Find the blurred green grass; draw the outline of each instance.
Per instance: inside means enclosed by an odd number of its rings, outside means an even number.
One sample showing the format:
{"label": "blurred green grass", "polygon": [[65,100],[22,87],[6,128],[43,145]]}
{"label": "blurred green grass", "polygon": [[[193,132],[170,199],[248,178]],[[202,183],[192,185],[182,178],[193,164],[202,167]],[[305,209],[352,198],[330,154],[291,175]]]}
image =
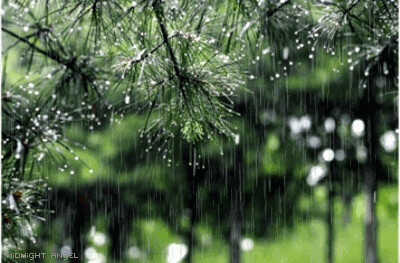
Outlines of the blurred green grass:
{"label": "blurred green grass", "polygon": [[[311,262],[325,262],[325,250],[324,243],[326,233],[324,223],[320,220],[313,220],[306,223],[302,223],[296,226],[295,231],[275,240],[255,240],[255,245],[253,250],[249,251],[243,251],[243,262],[250,263],[288,263]],[[362,222],[352,222],[344,228],[336,224],[335,262],[358,263],[363,262],[363,236],[361,235],[363,228]],[[397,258],[397,223],[395,219],[383,220],[379,229],[379,255],[381,262],[396,262]],[[228,262],[228,251],[225,245],[217,246],[207,250],[196,250],[194,257],[194,263],[207,262],[224,263]]]}
{"label": "blurred green grass", "polygon": [[[295,228],[275,238],[254,240],[254,246],[252,250],[246,251],[242,251],[242,262],[247,263],[276,263],[325,262],[325,245],[326,231],[323,220],[314,219],[309,221],[296,224]],[[155,263],[166,262],[168,245],[172,243],[183,243],[183,240],[178,237],[171,232],[162,220],[144,220],[136,223],[141,230],[140,232],[132,233],[133,239],[140,238],[142,244],[140,248],[143,253],[141,259],[128,259],[128,263],[140,262]],[[342,222],[336,222],[335,258],[335,262],[358,263],[363,262],[363,236],[359,233],[363,233],[363,228],[362,219],[357,218],[343,228]],[[397,221],[395,217],[391,217],[380,220],[379,234],[378,241],[380,262],[396,262],[397,258]],[[229,261],[228,256],[228,248],[225,242],[217,237],[213,236],[210,243],[204,246],[200,245],[196,248],[193,257],[193,262],[198,263],[226,263]],[[99,252],[107,257],[108,252],[109,240],[102,246],[104,247],[89,243],[93,247]],[[102,225],[96,224],[98,231],[102,229]],[[137,243],[132,239],[133,243]]]}
{"label": "blurred green grass", "polygon": [[[318,218],[296,223],[294,229],[279,231],[277,237],[266,239],[255,239],[253,249],[246,251],[242,251],[242,263],[288,263],[311,262],[325,262],[325,250],[326,228],[323,220]],[[352,204],[352,221],[344,226],[341,217],[342,209],[340,200],[336,199],[335,208],[336,212],[335,231],[335,262],[358,263],[363,262],[363,210],[362,195],[358,195]],[[151,230],[146,227],[142,228],[142,236],[146,238],[147,247],[142,248],[147,256],[140,259],[132,259],[127,262],[166,262],[167,246],[173,242],[177,243],[184,242],[175,236],[161,220],[151,220],[146,223],[140,223],[144,226],[152,225]],[[385,211],[388,203],[386,198],[381,198],[377,204],[377,211],[379,222],[378,241],[380,262],[397,262],[397,229],[396,210],[389,214]],[[193,262],[198,263],[208,262],[213,263],[228,263],[228,246],[222,239],[212,236],[210,241],[205,244],[200,243],[193,254]],[[381,196],[392,196],[396,191],[395,187],[380,188]],[[199,226],[197,232],[199,237],[211,234],[205,227]]]}

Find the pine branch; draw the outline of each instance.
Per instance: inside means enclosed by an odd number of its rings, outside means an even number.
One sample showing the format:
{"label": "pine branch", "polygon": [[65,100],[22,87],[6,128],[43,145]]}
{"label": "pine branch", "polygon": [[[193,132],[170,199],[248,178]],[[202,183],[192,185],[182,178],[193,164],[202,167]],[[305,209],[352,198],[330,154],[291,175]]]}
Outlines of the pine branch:
{"label": "pine branch", "polygon": [[390,11],[385,1],[386,0],[382,0],[384,1],[381,1],[384,7],[386,12],[389,17],[390,21],[391,20],[393,19],[391,15]]}
{"label": "pine branch", "polygon": [[354,2],[349,8],[345,10],[344,14],[345,14],[349,13],[352,9],[356,7],[361,0],[358,0]]}
{"label": "pine branch", "polygon": [[178,64],[174,54],[173,50],[169,41],[167,30],[165,27],[163,20],[162,7],[160,1],[161,0],[155,0],[153,3],[153,8],[156,15],[161,32],[169,54],[173,63],[174,69],[177,76],[179,80],[179,88],[185,101],[187,101],[185,91],[183,88],[182,83],[182,79],[183,81],[182,75],[178,66]]}
{"label": "pine branch", "polygon": [[71,67],[70,62],[66,60],[61,58],[58,54],[54,54],[54,53],[43,50],[30,42],[28,38],[24,37],[22,37],[11,31],[3,27],[2,26],[2,31],[3,31],[20,41],[28,45],[37,52],[40,53],[45,56],[52,59],[53,60],[68,67]]}
{"label": "pine branch", "polygon": [[[76,58],[69,60],[66,59],[61,57],[58,53],[46,51],[31,43],[28,38],[24,37],[22,37],[11,31],[3,27],[2,26],[2,31],[3,31],[20,41],[26,44],[35,51],[55,61],[60,64],[65,66],[72,71],[76,73],[82,77],[85,80],[93,81],[95,78],[92,76],[88,74],[84,73],[78,65],[76,65]],[[87,85],[83,85],[86,93],[88,90]],[[98,91],[95,89],[96,93],[99,95]]]}
{"label": "pine branch", "polygon": [[291,3],[291,0],[289,0],[285,2],[273,9],[268,11],[267,14],[267,18],[271,17],[272,16],[285,6],[286,6],[286,5]]}
{"label": "pine branch", "polygon": [[[164,40],[160,43],[150,51],[142,55],[138,58],[135,58],[130,61],[130,63],[134,64],[142,62],[144,60],[153,54],[161,47],[165,44],[166,44],[166,40]],[[166,39],[170,39],[182,35],[179,32],[174,34],[173,34],[167,37],[169,38]]]}

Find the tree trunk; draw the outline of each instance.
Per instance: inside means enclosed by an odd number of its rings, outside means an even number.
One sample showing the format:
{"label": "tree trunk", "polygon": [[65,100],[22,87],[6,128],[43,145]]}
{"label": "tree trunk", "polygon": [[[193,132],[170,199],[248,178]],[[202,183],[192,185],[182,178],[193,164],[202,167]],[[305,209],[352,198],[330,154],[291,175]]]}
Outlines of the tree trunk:
{"label": "tree trunk", "polygon": [[351,194],[345,194],[342,196],[343,210],[342,223],[343,227],[346,227],[351,221],[351,213],[352,205],[351,207],[352,197],[349,195]]}
{"label": "tree trunk", "polygon": [[235,163],[233,172],[229,180],[230,197],[231,201],[230,203],[229,238],[229,247],[230,263],[240,263],[241,259],[240,251],[241,233],[241,185],[242,153],[237,150],[234,154],[235,155],[234,160]]}
{"label": "tree trunk", "polygon": [[85,219],[85,208],[83,203],[84,201],[84,195],[80,194],[78,196],[77,204],[75,208],[75,215],[72,227],[74,229],[73,234],[73,246],[72,253],[75,253],[76,258],[72,258],[71,262],[77,263],[84,262],[84,256],[85,240],[86,242],[85,235],[84,227]]}
{"label": "tree trunk", "polygon": [[108,227],[108,232],[110,236],[111,240],[110,254],[111,258],[111,262],[125,262],[125,253],[127,245],[129,238],[130,228],[129,226],[132,222],[133,210],[128,207],[124,207],[121,201],[121,197],[119,193],[112,192],[114,193],[110,194],[112,199],[111,198],[110,207],[106,209],[109,211],[108,218],[109,218]]}
{"label": "tree trunk", "polygon": [[367,161],[364,170],[364,184],[365,206],[365,219],[364,257],[365,263],[378,263],[377,250],[377,223],[375,209],[377,182],[377,167],[379,160],[377,160],[378,154],[377,150],[379,142],[378,141],[378,134],[376,128],[377,123],[376,120],[376,114],[378,111],[378,106],[376,102],[376,97],[374,84],[372,80],[368,80],[368,88],[364,93],[362,99],[361,114],[365,123],[366,131],[364,137],[364,143],[368,150]]}
{"label": "tree trunk", "polygon": [[230,221],[229,247],[230,259],[230,263],[239,263],[240,261],[240,251],[241,231],[241,225],[240,214],[239,209],[235,207],[237,203],[235,199],[237,198],[233,197],[233,202],[231,202]]}
{"label": "tree trunk", "polygon": [[190,210],[189,220],[190,224],[189,223],[189,228],[187,234],[187,238],[186,236],[188,247],[188,251],[185,262],[188,263],[192,263],[193,254],[194,246],[194,231],[195,223],[194,218],[195,220],[193,209]]}
{"label": "tree trunk", "polygon": [[364,239],[365,245],[365,263],[377,263],[377,254],[376,221],[375,206],[376,180],[376,176],[374,172],[368,169],[365,173],[364,191],[365,193],[365,241]]}
{"label": "tree trunk", "polygon": [[334,206],[333,208],[334,202],[334,197],[333,180],[334,166],[333,162],[331,162],[329,172],[327,185],[328,189],[328,207],[326,216],[327,232],[327,258],[326,262],[329,263],[333,263],[334,261]]}
{"label": "tree trunk", "polygon": [[187,231],[186,238],[186,240],[188,248],[188,252],[186,257],[185,260],[186,263],[192,263],[193,252],[194,248],[194,231],[196,220],[196,201],[197,197],[196,194],[197,190],[195,176],[196,178],[196,162],[197,164],[196,155],[196,149],[197,148],[193,147],[193,161],[192,166],[193,168],[192,173],[188,172],[187,174],[188,178],[187,179],[189,187],[188,199],[189,213],[189,227]]}

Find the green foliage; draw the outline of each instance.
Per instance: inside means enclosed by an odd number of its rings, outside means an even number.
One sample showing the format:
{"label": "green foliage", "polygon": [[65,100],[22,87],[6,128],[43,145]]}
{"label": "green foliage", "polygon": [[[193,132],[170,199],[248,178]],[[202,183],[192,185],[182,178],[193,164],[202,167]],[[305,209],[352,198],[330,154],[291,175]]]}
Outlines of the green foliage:
{"label": "green foliage", "polygon": [[[128,0],[86,1],[41,0],[37,1],[11,0],[4,3],[3,7],[2,146],[2,187],[4,243],[11,250],[34,239],[35,221],[43,219],[48,182],[61,189],[74,185],[75,190],[90,188],[94,184],[110,187],[126,187],[119,200],[139,213],[136,227],[141,231],[134,241],[138,243],[152,243],[147,252],[150,261],[159,262],[166,258],[160,252],[168,242],[178,241],[197,223],[224,221],[217,229],[209,228],[197,234],[197,239],[206,234],[224,235],[229,227],[230,194],[227,185],[236,168],[242,169],[241,200],[244,210],[243,231],[258,236],[269,236],[296,219],[295,213],[307,214],[310,203],[317,202],[312,213],[316,216],[325,209],[326,189],[320,185],[313,189],[305,186],[308,171],[316,162],[321,163],[321,151],[326,147],[339,148],[347,154],[345,161],[338,164],[338,171],[350,175],[341,181],[336,177],[334,188],[354,195],[360,190],[359,184],[354,183],[361,161],[355,157],[358,150],[366,147],[363,138],[355,139],[351,133],[350,120],[358,116],[362,102],[358,99],[371,91],[371,82],[379,89],[375,99],[386,116],[378,119],[379,133],[394,126],[392,109],[397,79],[398,3],[394,1],[312,1],[216,0],[194,1]],[[270,255],[284,255],[288,246],[295,247],[298,258],[321,260],[320,249],[315,255],[306,251],[306,246],[313,246],[322,239],[323,225],[318,221],[311,220],[299,231],[305,244],[298,245],[295,235],[269,246],[270,239],[256,247],[253,254],[245,254],[244,259],[256,261],[265,256],[262,245]],[[380,180],[390,178],[397,167],[394,154],[380,151],[378,161],[386,167]],[[378,206],[379,217],[389,221],[396,201],[391,191],[380,194],[387,204]],[[298,133],[293,132],[288,121],[309,115],[314,127]],[[195,256],[199,260],[217,262],[227,253],[223,245],[210,248],[210,254]],[[326,135],[321,120],[331,116],[338,125],[337,134]],[[322,145],[312,149],[305,145],[312,136],[323,139]],[[197,216],[192,223],[186,210],[195,202]],[[338,246],[338,258],[343,259],[345,247]],[[360,256],[355,254],[349,261],[360,262]],[[285,259],[289,263],[295,256],[289,253]],[[356,211],[363,204],[355,200]],[[63,223],[61,218],[55,225],[62,228]],[[103,247],[99,247],[105,254],[110,253]],[[316,239],[308,239],[310,232]],[[64,242],[59,237],[54,243]]]}
{"label": "green foliage", "polygon": [[20,249],[28,242],[37,243],[37,228],[41,220],[45,222],[45,218],[48,213],[45,209],[44,206],[47,200],[45,198],[45,194],[48,190],[47,183],[42,179],[22,180],[15,176],[11,171],[4,167],[5,163],[3,163],[2,184],[2,242],[3,246],[2,251],[4,253],[12,253],[16,249]]}

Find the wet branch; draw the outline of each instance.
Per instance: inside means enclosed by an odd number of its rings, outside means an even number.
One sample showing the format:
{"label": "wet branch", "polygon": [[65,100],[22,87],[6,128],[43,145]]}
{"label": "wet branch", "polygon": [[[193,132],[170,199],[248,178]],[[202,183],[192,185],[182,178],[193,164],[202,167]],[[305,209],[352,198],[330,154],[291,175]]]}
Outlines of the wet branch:
{"label": "wet branch", "polygon": [[[31,43],[27,37],[22,37],[11,31],[6,28],[2,27],[2,31],[17,39],[17,40],[26,44],[35,51],[65,66],[72,71],[76,73],[82,77],[82,79],[91,81],[95,78],[94,77],[83,72],[79,66],[75,64],[75,58],[68,60],[61,57],[58,53],[46,51]],[[84,88],[87,93],[88,91],[86,84],[85,86],[84,84]],[[96,89],[95,90],[98,95],[99,95]]]}
{"label": "wet branch", "polygon": [[175,56],[173,50],[169,41],[167,30],[163,22],[163,18],[162,9],[161,5],[160,0],[155,0],[153,3],[153,8],[160,27],[161,32],[169,54],[173,63],[174,69],[175,72],[179,80],[179,88],[185,101],[187,101],[185,92],[183,88],[182,83],[183,78],[181,73]]}
{"label": "wet branch", "polygon": [[291,0],[289,0],[281,4],[275,8],[271,10],[270,10],[267,12],[267,16],[268,18],[272,16],[282,8],[288,4],[292,3],[291,2]]}
{"label": "wet branch", "polygon": [[355,1],[348,9],[346,9],[344,13],[346,14],[350,12],[352,9],[356,7],[361,0],[359,0]]}
{"label": "wet branch", "polygon": [[[167,43],[165,39],[150,51],[142,55],[138,58],[135,58],[130,61],[131,64],[135,64],[141,62],[153,54],[161,47],[165,44]],[[173,34],[167,37],[167,39],[170,39],[181,35],[182,34],[178,32],[178,33]]]}
{"label": "wet branch", "polygon": [[72,69],[69,61],[63,59],[57,54],[43,50],[30,42],[28,38],[24,37],[22,37],[11,31],[3,27],[2,26],[2,31],[10,35],[15,38],[21,42],[25,43],[37,52],[49,58]]}

